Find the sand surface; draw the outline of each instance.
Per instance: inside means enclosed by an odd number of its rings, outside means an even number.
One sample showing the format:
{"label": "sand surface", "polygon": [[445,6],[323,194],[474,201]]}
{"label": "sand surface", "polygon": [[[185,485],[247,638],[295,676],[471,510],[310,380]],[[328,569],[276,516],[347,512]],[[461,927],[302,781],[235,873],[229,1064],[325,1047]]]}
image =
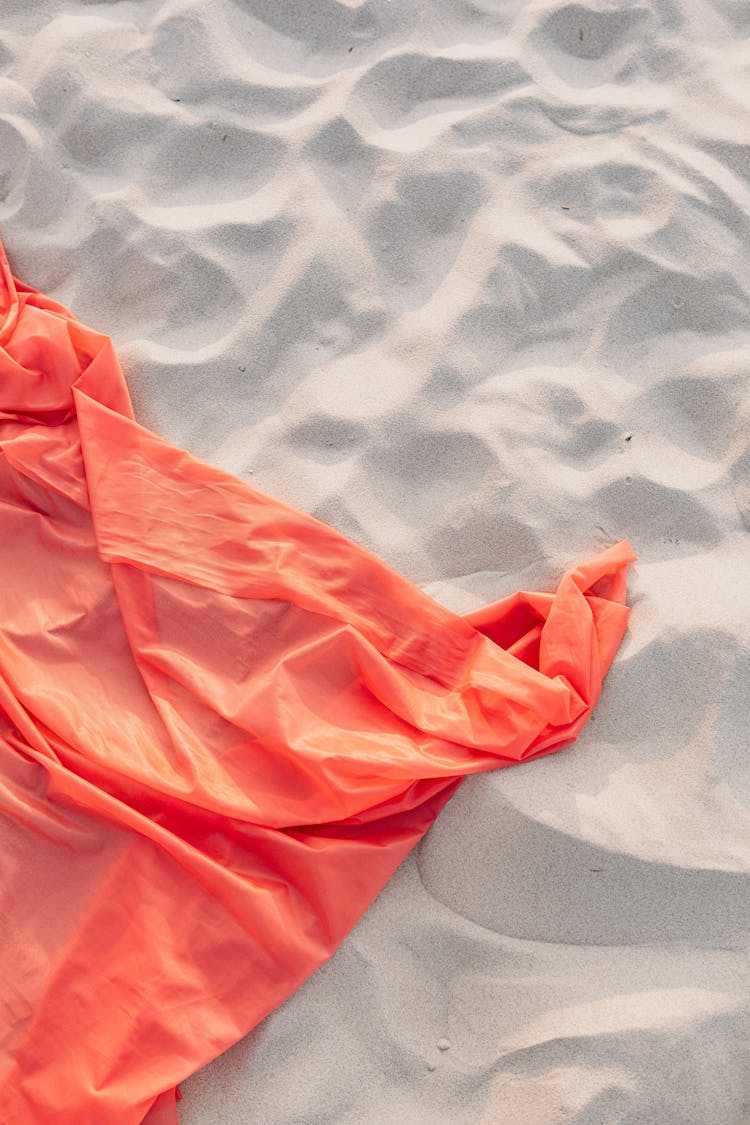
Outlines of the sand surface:
{"label": "sand surface", "polygon": [[641,558],[631,577],[632,623],[595,716],[576,746],[544,761],[468,780],[332,960],[251,1035],[184,1085],[182,1125],[614,1125],[746,1125],[750,1120],[750,784],[748,722],[750,682],[750,6],[730,0],[565,3],[506,0],[0,0],[0,228],[16,272],[115,339],[142,423],[355,538],[459,612],[520,588],[551,588],[567,566],[625,535]]}

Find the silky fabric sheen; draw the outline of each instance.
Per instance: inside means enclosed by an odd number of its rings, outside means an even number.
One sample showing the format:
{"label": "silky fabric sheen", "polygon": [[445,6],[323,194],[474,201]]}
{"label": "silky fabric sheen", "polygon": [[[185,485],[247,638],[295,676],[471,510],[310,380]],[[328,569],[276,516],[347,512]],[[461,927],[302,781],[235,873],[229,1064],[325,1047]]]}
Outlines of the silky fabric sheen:
{"label": "silky fabric sheen", "polygon": [[626,626],[625,573],[634,553],[623,540],[564,575],[555,593],[519,593],[464,617],[451,613],[345,536],[184,452],[137,424],[111,339],[80,324],[66,308],[15,278],[0,246],[0,788],[1,922],[0,1103],[3,1125],[122,1125],[176,1121],[175,1085],[250,1030],[330,956],[466,775],[526,761],[572,742],[591,713]]}

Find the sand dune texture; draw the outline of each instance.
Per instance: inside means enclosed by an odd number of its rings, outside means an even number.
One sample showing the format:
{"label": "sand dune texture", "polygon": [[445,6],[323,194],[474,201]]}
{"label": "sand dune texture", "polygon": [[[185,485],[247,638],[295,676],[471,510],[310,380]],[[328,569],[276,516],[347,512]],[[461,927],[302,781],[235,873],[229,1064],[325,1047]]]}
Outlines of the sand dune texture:
{"label": "sand dune texture", "polygon": [[748,698],[750,694],[750,8],[727,0],[565,3],[504,0],[0,0],[0,226],[15,272],[115,339],[141,422],[206,459],[338,527],[458,612],[518,589],[551,588],[566,566],[627,535],[641,559],[631,576],[632,623],[595,715],[576,746],[542,762],[468,780],[332,960],[248,1038],[184,1085],[183,1125],[560,1125],[741,1125],[750,1121]]}

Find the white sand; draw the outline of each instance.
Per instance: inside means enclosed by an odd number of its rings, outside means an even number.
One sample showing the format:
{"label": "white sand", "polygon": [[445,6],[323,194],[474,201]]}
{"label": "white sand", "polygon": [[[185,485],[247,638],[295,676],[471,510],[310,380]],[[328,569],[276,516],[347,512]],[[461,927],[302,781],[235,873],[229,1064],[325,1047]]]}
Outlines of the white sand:
{"label": "white sand", "polygon": [[445,1122],[496,1125],[740,1125],[750,1120],[748,699],[750,695],[750,147],[750,7],[735,0],[572,4],[485,0],[111,0],[0,0],[0,227],[17,273],[114,337],[143,423],[358,539],[450,607],[463,611],[518,588],[551,587],[565,566],[626,535],[641,558],[631,578],[632,624],[595,716],[575,748],[534,764],[468,780],[335,957],[250,1037],[184,1085],[183,1125],[438,1125]]}

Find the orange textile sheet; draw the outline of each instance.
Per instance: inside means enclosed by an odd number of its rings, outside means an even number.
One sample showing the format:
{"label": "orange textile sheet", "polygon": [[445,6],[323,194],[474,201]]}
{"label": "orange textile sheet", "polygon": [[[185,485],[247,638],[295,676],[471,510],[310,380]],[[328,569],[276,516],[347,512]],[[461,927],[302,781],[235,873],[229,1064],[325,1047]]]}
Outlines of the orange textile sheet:
{"label": "orange textile sheet", "polygon": [[250,1030],[329,957],[466,776],[545,755],[572,741],[587,720],[626,627],[625,574],[633,553],[624,540],[564,575],[555,594],[519,593],[464,618],[447,610],[340,533],[198,460],[137,424],[110,338],[81,325],[67,309],[14,277],[0,246],[0,832],[1,877],[0,1100],[3,1125],[123,1125],[176,1121],[175,1086]]}

